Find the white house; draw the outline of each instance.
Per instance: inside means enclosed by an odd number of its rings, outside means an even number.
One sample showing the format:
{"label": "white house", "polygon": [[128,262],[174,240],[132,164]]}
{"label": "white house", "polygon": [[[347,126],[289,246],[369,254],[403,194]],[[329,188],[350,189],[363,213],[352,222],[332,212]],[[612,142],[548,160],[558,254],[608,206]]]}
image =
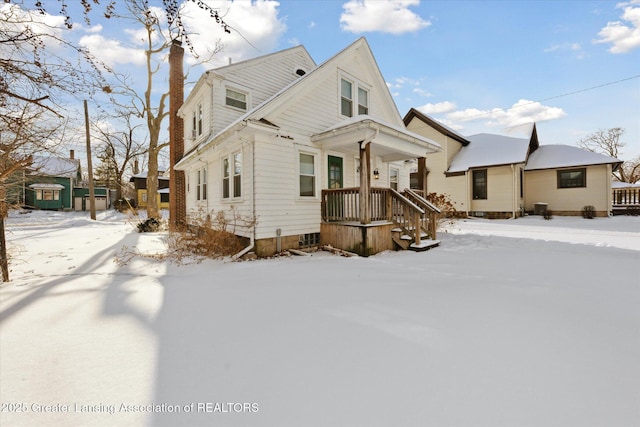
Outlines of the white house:
{"label": "white house", "polygon": [[361,38],[319,66],[301,46],[205,72],[178,112],[185,121],[185,155],[174,168],[184,171],[186,178],[186,202],[188,214],[227,212],[232,208],[245,218],[255,218],[257,224],[250,229],[236,228],[234,232],[251,240],[250,246],[262,257],[286,249],[325,244],[366,255],[397,246],[407,247],[407,240],[415,249],[426,246],[421,228],[431,207],[416,193],[401,195],[402,190],[409,187],[410,160],[423,157],[440,149],[436,142],[407,130],[366,40]]}

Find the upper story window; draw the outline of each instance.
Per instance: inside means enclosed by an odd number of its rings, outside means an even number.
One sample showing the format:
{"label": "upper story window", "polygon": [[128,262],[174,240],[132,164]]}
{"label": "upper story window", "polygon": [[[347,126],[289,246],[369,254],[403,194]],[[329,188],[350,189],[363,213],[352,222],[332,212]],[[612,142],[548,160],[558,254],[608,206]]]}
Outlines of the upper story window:
{"label": "upper story window", "polygon": [[364,85],[343,77],[340,80],[340,112],[342,116],[351,117],[355,115],[364,115],[369,113],[369,90]]}
{"label": "upper story window", "polygon": [[233,89],[227,88],[226,91],[225,105],[229,106],[243,110],[247,111],[247,94]]}
{"label": "upper story window", "polygon": [[353,115],[352,83],[344,79],[341,79],[341,113],[343,116],[352,117]]}
{"label": "upper story window", "polygon": [[191,135],[194,139],[198,136],[202,135],[203,131],[203,107],[200,102],[192,114],[192,120]]}

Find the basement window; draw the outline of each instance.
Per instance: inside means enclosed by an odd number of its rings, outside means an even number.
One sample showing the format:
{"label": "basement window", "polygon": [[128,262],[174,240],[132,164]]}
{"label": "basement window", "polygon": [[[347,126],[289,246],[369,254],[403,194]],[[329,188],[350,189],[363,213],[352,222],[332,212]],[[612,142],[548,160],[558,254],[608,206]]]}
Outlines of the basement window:
{"label": "basement window", "polygon": [[320,233],[308,233],[299,236],[299,247],[302,248],[310,247],[319,246],[320,242]]}

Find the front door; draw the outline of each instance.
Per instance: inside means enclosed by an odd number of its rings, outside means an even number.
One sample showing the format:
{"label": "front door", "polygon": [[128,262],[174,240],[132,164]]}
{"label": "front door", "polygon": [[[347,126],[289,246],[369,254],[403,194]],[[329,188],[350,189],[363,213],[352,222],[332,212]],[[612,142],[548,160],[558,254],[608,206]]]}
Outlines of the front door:
{"label": "front door", "polygon": [[343,188],[343,159],[340,157],[332,156],[328,155],[328,189],[334,189]]}

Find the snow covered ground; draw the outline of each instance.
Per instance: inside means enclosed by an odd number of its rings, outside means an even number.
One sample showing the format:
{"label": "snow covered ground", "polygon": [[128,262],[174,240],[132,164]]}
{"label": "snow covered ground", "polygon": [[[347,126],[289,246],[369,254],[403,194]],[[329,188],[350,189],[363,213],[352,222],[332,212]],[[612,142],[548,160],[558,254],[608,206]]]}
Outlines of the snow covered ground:
{"label": "snow covered ground", "polygon": [[556,217],[549,222],[535,216],[512,221],[463,220],[449,226],[440,247],[424,253],[389,252],[368,258],[345,258],[319,252],[309,257],[287,257],[247,262],[209,261],[181,266],[138,256],[122,267],[113,261],[123,247],[149,254],[164,250],[164,233],[137,234],[132,221],[113,213],[102,213],[92,222],[85,213],[11,213],[7,235],[12,251],[12,283],[0,285],[0,425],[5,426],[491,426],[640,426],[640,217],[584,219]]}

